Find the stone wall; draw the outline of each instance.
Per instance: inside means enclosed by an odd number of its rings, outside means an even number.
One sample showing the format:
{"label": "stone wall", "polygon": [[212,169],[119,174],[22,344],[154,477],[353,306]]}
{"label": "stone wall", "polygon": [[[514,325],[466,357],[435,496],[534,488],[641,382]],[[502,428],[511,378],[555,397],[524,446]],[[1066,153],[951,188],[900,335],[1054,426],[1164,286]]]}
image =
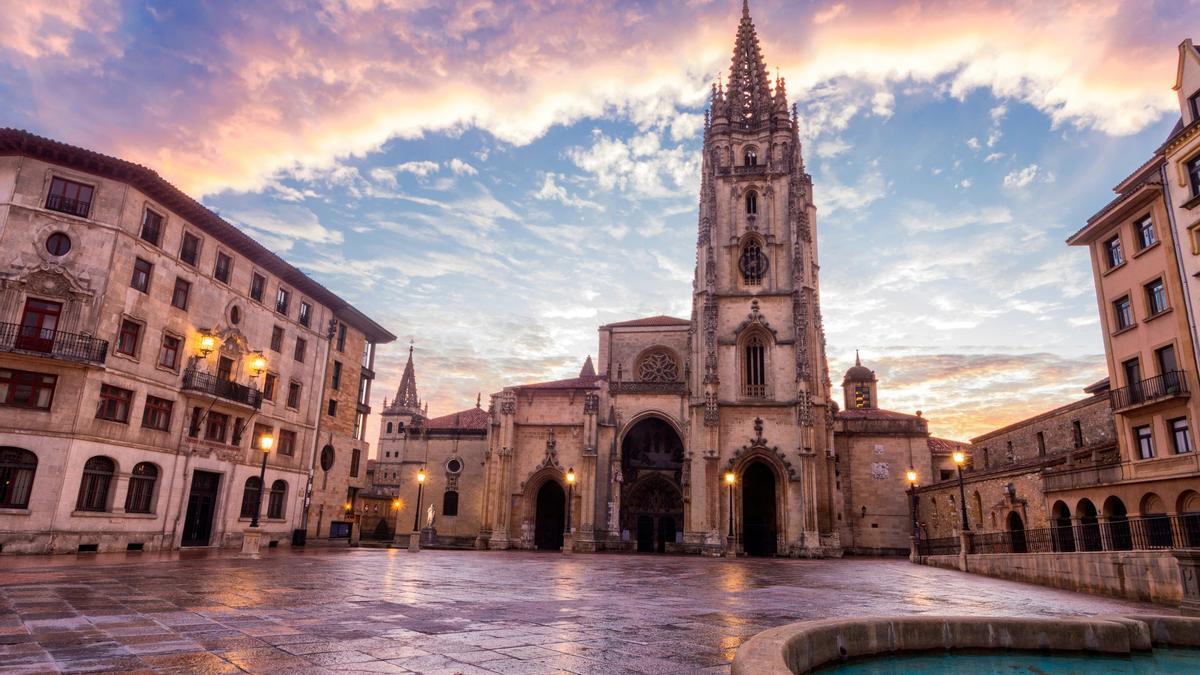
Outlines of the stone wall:
{"label": "stone wall", "polygon": [[[1090,397],[1013,424],[972,439],[972,465],[976,470],[1020,463],[1075,448],[1109,444],[1117,442],[1112,411],[1106,390]],[[1081,442],[1076,444],[1075,422],[1079,423]],[[1039,443],[1039,432],[1044,442]]]}
{"label": "stone wall", "polygon": [[[1183,597],[1177,560],[1167,551],[1105,551],[1098,552],[1002,554],[968,555],[967,571],[982,575],[1077,591],[1111,596],[1172,606],[1177,606]],[[959,569],[959,555],[939,555],[920,558],[924,564],[950,569]]]}
{"label": "stone wall", "polygon": [[[1007,470],[994,470],[982,473],[968,472],[964,478],[968,520],[973,531],[989,532],[1006,530],[1009,514],[1015,512],[1020,516],[1025,529],[1050,527],[1044,495],[1042,473],[1043,463],[1036,462],[1031,465],[1015,467]],[[930,538],[952,537],[961,527],[960,494],[957,478],[918,489],[918,519],[922,524],[923,535]]]}

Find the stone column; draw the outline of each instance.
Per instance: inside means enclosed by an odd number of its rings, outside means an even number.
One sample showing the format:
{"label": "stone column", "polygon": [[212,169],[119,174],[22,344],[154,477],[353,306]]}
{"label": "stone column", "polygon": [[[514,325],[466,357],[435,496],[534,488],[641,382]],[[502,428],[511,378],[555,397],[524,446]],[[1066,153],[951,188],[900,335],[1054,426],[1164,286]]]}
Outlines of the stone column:
{"label": "stone column", "polygon": [[1172,552],[1178,563],[1181,586],[1181,601],[1179,609],[1182,615],[1200,617],[1200,550],[1177,550]]}

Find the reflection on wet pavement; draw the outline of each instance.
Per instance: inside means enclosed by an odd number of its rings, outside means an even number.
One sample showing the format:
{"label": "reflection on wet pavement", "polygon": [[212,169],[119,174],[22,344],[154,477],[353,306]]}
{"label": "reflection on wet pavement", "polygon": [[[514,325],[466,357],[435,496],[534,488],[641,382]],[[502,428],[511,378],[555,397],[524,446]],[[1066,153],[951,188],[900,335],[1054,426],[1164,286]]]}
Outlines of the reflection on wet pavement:
{"label": "reflection on wet pavement", "polygon": [[741,641],[766,628],[798,620],[888,614],[1056,615],[1144,611],[1175,613],[1162,608],[912,565],[899,559],[785,560],[738,560],[620,555],[562,555],[506,552],[339,550],[297,552],[277,551],[256,560],[227,555],[196,556],[0,558],[0,672],[104,671],[247,672],[610,673],[724,672]]}

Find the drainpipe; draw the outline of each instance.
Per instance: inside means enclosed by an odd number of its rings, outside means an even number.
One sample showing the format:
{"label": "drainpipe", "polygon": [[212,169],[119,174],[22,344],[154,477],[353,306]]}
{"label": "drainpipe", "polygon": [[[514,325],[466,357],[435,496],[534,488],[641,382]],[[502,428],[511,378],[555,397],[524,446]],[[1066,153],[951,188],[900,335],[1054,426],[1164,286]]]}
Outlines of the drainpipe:
{"label": "drainpipe", "polygon": [[1165,158],[1159,169],[1163,187],[1163,198],[1174,249],[1177,266],[1183,288],[1183,292],[1193,354],[1194,362],[1200,369],[1200,345],[1197,340],[1197,326],[1190,288],[1190,279],[1184,267],[1181,243],[1176,236],[1176,221],[1170,196],[1170,184]]}

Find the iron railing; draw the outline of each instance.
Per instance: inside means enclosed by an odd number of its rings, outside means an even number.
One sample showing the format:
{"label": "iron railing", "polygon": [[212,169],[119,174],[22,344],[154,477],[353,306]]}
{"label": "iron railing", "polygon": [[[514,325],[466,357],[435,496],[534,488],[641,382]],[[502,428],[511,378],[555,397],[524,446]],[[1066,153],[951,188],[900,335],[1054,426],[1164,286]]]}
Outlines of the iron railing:
{"label": "iron railing", "polygon": [[1114,411],[1126,409],[1169,398],[1190,395],[1184,371],[1174,370],[1136,382],[1124,387],[1110,391],[1110,400]]}
{"label": "iron railing", "polygon": [[[1153,515],[1134,518],[1112,517],[1102,521],[1092,518],[1046,528],[976,533],[969,535],[970,553],[980,554],[1096,552],[1101,551],[1138,551],[1200,548],[1200,513],[1187,513],[1179,515]],[[958,537],[918,541],[918,551],[923,555],[945,555],[958,553]]]}
{"label": "iron railing", "polygon": [[90,200],[86,201],[68,198],[57,195],[49,195],[45,207],[47,209],[65,213],[86,218],[90,210]]}
{"label": "iron railing", "polygon": [[257,409],[261,407],[262,399],[261,391],[253,387],[247,386],[210,374],[188,369],[184,374],[182,389],[190,391],[195,391],[243,404]]}
{"label": "iron railing", "polygon": [[0,323],[0,351],[35,354],[57,359],[88,363],[103,364],[106,359],[109,342],[89,336],[11,323]]}

